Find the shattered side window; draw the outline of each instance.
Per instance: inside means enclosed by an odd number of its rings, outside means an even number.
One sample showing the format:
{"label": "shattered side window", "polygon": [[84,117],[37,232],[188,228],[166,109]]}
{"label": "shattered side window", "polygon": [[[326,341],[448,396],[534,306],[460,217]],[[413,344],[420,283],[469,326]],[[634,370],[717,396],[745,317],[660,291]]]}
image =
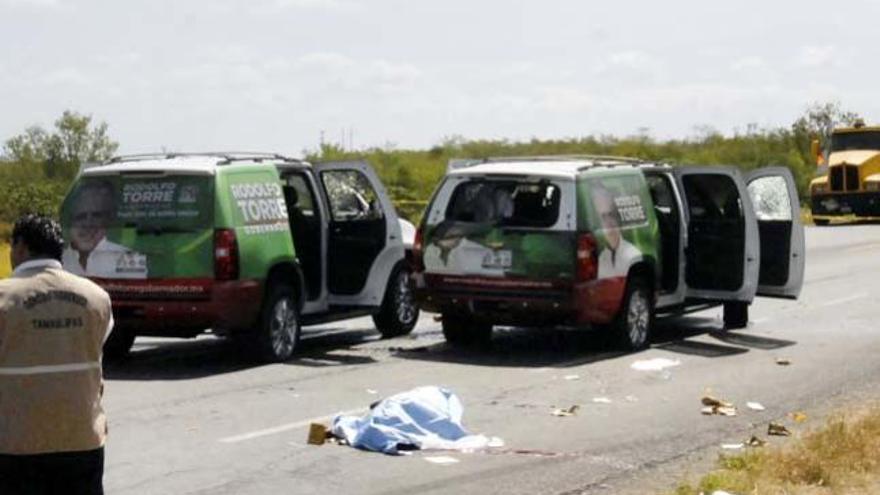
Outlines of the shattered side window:
{"label": "shattered side window", "polygon": [[791,205],[786,182],[781,176],[768,176],[755,179],[749,183],[748,188],[758,220],[769,221],[792,221],[792,216]]}

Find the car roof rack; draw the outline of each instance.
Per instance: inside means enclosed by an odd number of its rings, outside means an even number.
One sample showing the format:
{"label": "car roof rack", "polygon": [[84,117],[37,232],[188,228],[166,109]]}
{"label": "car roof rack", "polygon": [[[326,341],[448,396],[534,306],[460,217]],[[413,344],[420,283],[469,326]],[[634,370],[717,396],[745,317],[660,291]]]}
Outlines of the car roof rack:
{"label": "car roof rack", "polygon": [[645,163],[646,160],[638,158],[609,155],[589,154],[566,154],[564,155],[548,155],[499,157],[490,157],[483,159],[482,163],[487,163],[507,161],[565,161],[576,160],[595,161],[624,162],[630,164],[638,164]]}
{"label": "car roof rack", "polygon": [[191,157],[214,157],[219,159],[218,165],[226,165],[238,161],[250,161],[261,162],[265,160],[283,161],[290,163],[305,163],[301,160],[276,153],[226,151],[222,152],[201,152],[187,153],[175,152],[153,153],[136,154],[115,156],[108,161],[103,165],[134,163],[150,160],[169,159]]}
{"label": "car roof rack", "polygon": [[582,170],[596,165],[611,166],[615,165],[615,162],[633,166],[637,166],[652,163],[650,161],[638,158],[608,155],[578,154],[569,154],[567,155],[546,155],[524,156],[504,156],[490,157],[475,159],[450,159],[447,166],[447,172],[472,167],[478,165],[490,163],[519,162],[560,161],[591,161],[595,163],[580,167],[577,170]]}

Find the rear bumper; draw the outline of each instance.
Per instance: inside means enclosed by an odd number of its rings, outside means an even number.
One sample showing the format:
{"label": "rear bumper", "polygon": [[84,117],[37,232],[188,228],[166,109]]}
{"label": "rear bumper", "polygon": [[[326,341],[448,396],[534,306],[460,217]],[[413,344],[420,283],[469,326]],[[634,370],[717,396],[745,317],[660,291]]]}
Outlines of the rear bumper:
{"label": "rear bumper", "polygon": [[209,279],[171,279],[159,281],[94,280],[110,293],[116,325],[139,335],[185,337],[192,337],[210,328],[220,332],[248,328],[256,322],[260,311],[263,292],[262,285],[256,280],[219,282]]}
{"label": "rear bumper", "polygon": [[594,323],[606,323],[612,320],[618,311],[623,292],[615,287],[609,287],[606,280],[577,284],[565,280],[561,281],[457,276],[432,274],[416,274],[416,298],[421,308],[427,311],[463,314],[478,320],[505,325],[578,325]]}
{"label": "rear bumper", "polygon": [[811,210],[814,217],[836,217],[847,216],[868,217],[880,217],[880,192],[860,192],[856,193],[830,193],[811,196]]}

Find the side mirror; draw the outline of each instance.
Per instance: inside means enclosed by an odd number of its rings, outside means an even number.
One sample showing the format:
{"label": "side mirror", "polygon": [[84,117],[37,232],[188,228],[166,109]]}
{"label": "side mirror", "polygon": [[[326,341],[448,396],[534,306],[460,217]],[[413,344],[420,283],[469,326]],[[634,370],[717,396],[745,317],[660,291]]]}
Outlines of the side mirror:
{"label": "side mirror", "polygon": [[822,166],[826,163],[822,152],[820,142],[817,138],[811,141],[811,155],[815,162],[817,166]]}

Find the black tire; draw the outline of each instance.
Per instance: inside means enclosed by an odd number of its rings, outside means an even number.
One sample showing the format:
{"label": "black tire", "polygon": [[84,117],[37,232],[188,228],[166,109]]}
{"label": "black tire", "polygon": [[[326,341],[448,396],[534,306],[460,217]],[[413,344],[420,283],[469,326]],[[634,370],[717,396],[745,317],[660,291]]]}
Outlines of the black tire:
{"label": "black tire", "polygon": [[611,326],[614,340],[618,347],[630,351],[635,351],[643,349],[649,346],[654,317],[654,301],[648,284],[642,278],[634,277],[628,281],[621,307]]}
{"label": "black tire", "polygon": [[831,220],[825,219],[813,219],[813,223],[817,226],[825,226],[829,225],[830,221]]}
{"label": "black tire", "polygon": [[476,321],[472,318],[466,316],[449,313],[442,313],[442,326],[443,334],[447,342],[452,346],[461,347],[484,346],[490,344],[492,333],[492,324]]}
{"label": "black tire", "polygon": [[392,338],[410,333],[416,325],[419,317],[419,309],[416,304],[409,272],[404,266],[398,266],[389,278],[388,284],[383,298],[383,302],[379,312],[372,317],[377,330],[381,333],[383,338]]}
{"label": "black tire", "polygon": [[136,336],[134,333],[118,327],[113,329],[103,346],[103,358],[104,362],[111,363],[123,361],[130,356],[130,352],[135,341]]}
{"label": "black tire", "polygon": [[736,301],[724,303],[723,317],[725,329],[738,329],[747,327],[749,319],[748,311],[749,307],[749,303]]}
{"label": "black tire", "polygon": [[253,340],[252,350],[254,357],[263,362],[283,362],[288,360],[298,348],[301,330],[296,293],[290,286],[283,284],[277,284],[270,287],[262,308],[257,334]]}

